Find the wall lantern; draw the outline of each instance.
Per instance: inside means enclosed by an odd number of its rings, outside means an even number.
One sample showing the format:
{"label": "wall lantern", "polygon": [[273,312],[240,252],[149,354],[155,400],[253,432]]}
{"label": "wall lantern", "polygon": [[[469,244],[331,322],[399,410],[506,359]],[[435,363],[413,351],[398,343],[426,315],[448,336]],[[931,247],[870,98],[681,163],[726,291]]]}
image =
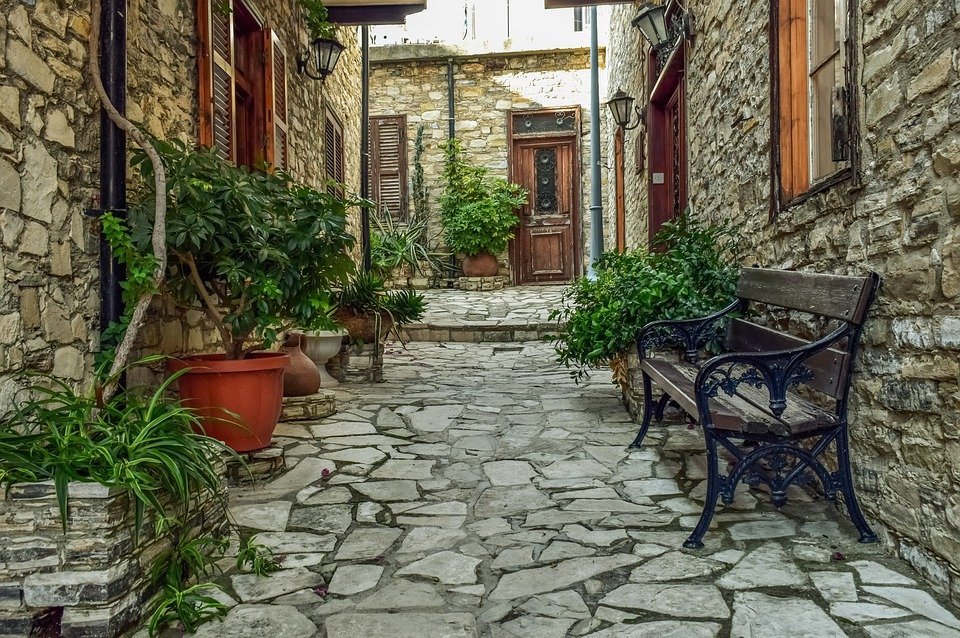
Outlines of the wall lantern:
{"label": "wall lantern", "polygon": [[[644,120],[644,115],[640,108],[634,106],[635,99],[618,88],[618,89],[608,104],[617,126],[626,130],[633,130],[642,124]],[[637,122],[633,124],[630,123],[633,117],[634,111],[638,116]]]}
{"label": "wall lantern", "polygon": [[324,38],[319,38],[312,41],[308,50],[298,60],[298,71],[312,79],[324,81],[334,70],[345,48],[343,44],[334,39]]}
{"label": "wall lantern", "polygon": [[666,20],[666,6],[662,4],[657,4],[648,1],[641,6],[637,15],[632,21],[632,25],[640,30],[645,39],[652,45],[654,49],[658,49],[666,45],[670,44],[668,34]]}

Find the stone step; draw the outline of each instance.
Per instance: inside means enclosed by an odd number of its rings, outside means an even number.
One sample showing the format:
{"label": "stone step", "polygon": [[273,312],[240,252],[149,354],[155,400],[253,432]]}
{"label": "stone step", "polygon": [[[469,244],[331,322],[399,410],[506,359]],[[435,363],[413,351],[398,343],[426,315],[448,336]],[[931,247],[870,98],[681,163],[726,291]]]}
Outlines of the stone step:
{"label": "stone step", "polygon": [[496,342],[504,343],[542,341],[558,332],[560,324],[550,322],[536,323],[490,322],[447,322],[443,323],[423,323],[411,324],[402,331],[404,340],[419,342],[452,342],[473,343]]}

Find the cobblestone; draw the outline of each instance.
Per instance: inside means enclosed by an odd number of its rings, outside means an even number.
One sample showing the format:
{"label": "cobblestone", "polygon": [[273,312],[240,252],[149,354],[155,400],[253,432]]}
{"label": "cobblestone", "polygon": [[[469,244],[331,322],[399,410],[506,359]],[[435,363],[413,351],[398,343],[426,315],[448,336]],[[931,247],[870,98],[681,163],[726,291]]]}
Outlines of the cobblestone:
{"label": "cobblestone", "polygon": [[[283,439],[288,448],[310,444],[319,451],[301,458],[287,453],[288,464],[304,464],[271,485],[233,489],[231,505],[242,521],[250,521],[259,502],[265,514],[252,527],[282,527],[286,501],[290,506],[284,531],[259,532],[256,538],[275,549],[285,568],[259,582],[252,576],[226,578],[228,593],[245,602],[232,611],[226,636],[275,638],[277,624],[289,621],[307,636],[313,622],[320,637],[365,638],[386,632],[397,637],[448,636],[703,636],[736,635],[960,636],[960,620],[922,585],[904,562],[884,556],[880,545],[858,545],[853,527],[829,504],[810,498],[794,500],[778,511],[760,494],[743,490],[746,504],[721,509],[704,549],[694,553],[680,548],[696,518],[704,491],[699,432],[678,424],[653,429],[643,450],[627,450],[636,426],[626,416],[608,372],[600,372],[579,386],[554,361],[548,344],[415,344],[386,360],[388,383],[341,386],[337,401],[344,411],[319,423],[304,423],[313,439]],[[278,614],[269,622],[240,627],[239,619],[261,616],[272,595]],[[206,626],[203,635],[217,635],[215,626]],[[322,580],[331,586],[311,589]]]}

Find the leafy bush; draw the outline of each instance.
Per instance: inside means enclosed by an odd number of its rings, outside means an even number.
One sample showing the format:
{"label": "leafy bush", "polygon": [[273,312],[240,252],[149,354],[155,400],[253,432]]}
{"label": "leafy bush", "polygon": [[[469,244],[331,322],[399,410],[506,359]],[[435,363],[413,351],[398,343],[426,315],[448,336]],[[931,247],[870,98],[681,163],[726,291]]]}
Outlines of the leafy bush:
{"label": "leafy bush", "polygon": [[[358,199],[342,199],[300,184],[281,171],[255,173],[224,160],[212,149],[189,150],[182,142],[153,141],[163,160],[168,178],[167,238],[169,257],[166,292],[182,306],[200,306],[218,330],[228,358],[241,360],[251,351],[275,342],[279,334],[294,326],[307,330],[333,328],[328,316],[332,303],[332,290],[343,282],[355,268],[348,252],[356,240],[347,230],[346,214],[349,207],[367,203]],[[154,198],[148,187],[140,203],[131,210],[131,231],[135,245],[146,253],[153,214]],[[151,161],[142,153],[134,153],[134,162],[148,185],[153,183]]]}
{"label": "leafy bush", "polygon": [[729,305],[735,294],[738,273],[732,229],[724,226],[704,225],[686,216],[666,224],[653,240],[658,251],[638,250],[626,253],[607,253],[596,263],[596,279],[582,278],[564,293],[560,308],[551,313],[551,318],[566,325],[561,334],[554,339],[559,361],[573,369],[577,378],[583,377],[589,367],[609,363],[611,359],[633,345],[640,330],[648,323],[654,320],[691,318],[708,314]]}
{"label": "leafy bush", "polygon": [[490,177],[486,168],[472,165],[463,158],[459,140],[453,139],[445,144],[446,161],[443,174],[447,187],[441,198],[441,220],[444,228],[446,243],[453,252],[471,256],[483,253],[499,254],[505,250],[519,221],[516,211],[527,202],[527,191],[518,185]]}

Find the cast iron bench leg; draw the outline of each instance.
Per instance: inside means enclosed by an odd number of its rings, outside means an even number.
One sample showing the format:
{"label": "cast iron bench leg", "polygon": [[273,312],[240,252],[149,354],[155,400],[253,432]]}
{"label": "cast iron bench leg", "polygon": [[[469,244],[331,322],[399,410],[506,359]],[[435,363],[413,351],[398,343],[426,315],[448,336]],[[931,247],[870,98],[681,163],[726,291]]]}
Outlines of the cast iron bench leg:
{"label": "cast iron bench leg", "polygon": [[652,383],[650,378],[644,370],[642,374],[644,401],[644,411],[641,426],[634,440],[629,446],[632,450],[640,448],[649,427],[654,410],[654,402],[652,396]]}
{"label": "cast iron bench leg", "polygon": [[707,532],[715,512],[717,501],[722,491],[723,482],[719,470],[719,457],[716,439],[710,427],[703,428],[706,443],[708,476],[707,481],[707,487],[703,510],[697,525],[683,545],[687,549],[701,549],[704,545],[702,540]]}
{"label": "cast iron bench leg", "polygon": [[837,456],[840,484],[840,488],[851,519],[860,534],[859,542],[864,543],[876,542],[878,538],[867,522],[861,510],[855,492],[851,472],[849,447],[847,431],[844,426],[843,432],[836,438]]}

